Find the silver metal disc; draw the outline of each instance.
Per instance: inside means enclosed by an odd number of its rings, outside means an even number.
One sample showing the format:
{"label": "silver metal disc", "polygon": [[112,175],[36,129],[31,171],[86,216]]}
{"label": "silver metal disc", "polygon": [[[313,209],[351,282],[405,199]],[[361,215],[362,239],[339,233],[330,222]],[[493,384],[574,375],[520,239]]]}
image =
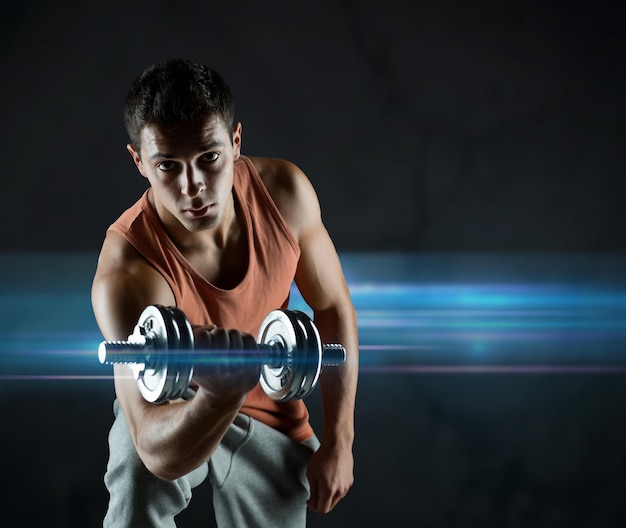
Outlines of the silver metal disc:
{"label": "silver metal disc", "polygon": [[184,313],[179,309],[175,307],[169,307],[167,309],[177,333],[178,343],[176,349],[170,352],[170,362],[173,360],[175,368],[170,371],[176,377],[172,381],[171,391],[167,396],[167,400],[175,400],[181,398],[187,393],[193,373],[193,361],[192,352],[194,348],[194,337],[192,327]]}
{"label": "silver metal disc", "polygon": [[274,310],[267,315],[261,325],[257,340],[257,344],[267,344],[278,343],[284,352],[282,365],[278,367],[262,366],[260,382],[265,393],[272,399],[276,401],[287,401],[295,397],[303,380],[303,374],[301,369],[297,368],[297,356],[302,349],[302,331],[297,325],[294,318],[285,310]]}
{"label": "silver metal disc", "polygon": [[144,399],[153,403],[158,403],[168,400],[167,396],[172,390],[172,381],[176,378],[176,374],[171,371],[176,369],[176,365],[170,365],[168,350],[175,350],[179,342],[179,338],[166,308],[158,305],[150,305],[140,315],[137,325],[143,328],[152,345],[149,355],[149,366],[141,373],[138,379],[138,387]]}
{"label": "silver metal disc", "polygon": [[304,334],[303,345],[303,349],[307,353],[303,354],[301,367],[303,374],[303,378],[295,398],[300,399],[307,397],[314,389],[318,381],[322,368],[322,344],[317,328],[306,313],[299,311],[293,311],[292,313],[295,317]]}

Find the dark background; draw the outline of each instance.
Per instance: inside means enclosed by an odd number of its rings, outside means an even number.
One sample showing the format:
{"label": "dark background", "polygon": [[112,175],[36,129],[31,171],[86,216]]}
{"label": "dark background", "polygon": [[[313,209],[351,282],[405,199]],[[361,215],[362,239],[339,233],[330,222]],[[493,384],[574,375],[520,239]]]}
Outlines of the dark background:
{"label": "dark background", "polygon": [[1,215],[0,249],[6,251],[57,251],[98,250],[106,227],[146,187],[125,150],[127,140],[122,121],[122,105],[130,82],[150,63],[168,57],[187,57],[210,64],[223,74],[235,92],[237,117],[243,124],[244,153],[287,158],[304,168],[318,190],[327,224],[340,250],[499,251],[590,251],[623,250],[626,245],[622,211],[626,93],[624,17],[620,2],[487,1],[377,2],[118,2],[10,2],[2,34],[0,89],[4,99],[2,137],[4,197]]}
{"label": "dark background", "polygon": [[[244,123],[243,153],[287,158],[302,167],[318,190],[328,228],[341,254],[392,252],[423,255],[442,252],[452,259],[469,252],[492,254],[491,269],[500,274],[498,256],[524,254],[567,256],[618,254],[626,250],[623,213],[626,92],[624,15],[620,2],[481,1],[383,2],[119,2],[5,2],[0,43],[3,181],[0,240],[3,303],[4,341],[37,324],[61,329],[82,317],[88,330],[94,329],[88,298],[91,274],[106,227],[146,188],[125,150],[122,106],[129,84],[147,64],[170,56],[205,61],[222,73],[235,92],[237,119]],[[361,377],[357,415],[356,486],[332,516],[311,519],[314,526],[617,526],[624,517],[626,424],[622,412],[626,399],[622,376],[392,376],[367,373]],[[107,500],[102,484],[112,393],[110,382],[0,382],[0,411],[4,417],[0,464],[6,482],[2,497],[3,516],[10,526],[98,526]],[[206,513],[206,506],[196,499],[183,527]],[[377,282],[376,267],[364,271],[362,279]],[[319,424],[319,402],[316,394],[309,403]],[[12,256],[30,254],[29,266]]]}

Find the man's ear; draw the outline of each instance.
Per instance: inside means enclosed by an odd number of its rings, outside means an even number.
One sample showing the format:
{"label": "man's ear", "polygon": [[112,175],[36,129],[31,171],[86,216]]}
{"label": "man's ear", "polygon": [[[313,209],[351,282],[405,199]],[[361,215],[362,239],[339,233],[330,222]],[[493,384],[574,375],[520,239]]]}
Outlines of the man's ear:
{"label": "man's ear", "polygon": [[234,160],[238,160],[241,154],[242,134],[242,124],[238,121],[233,128],[233,142]]}
{"label": "man's ear", "polygon": [[142,176],[147,177],[141,159],[140,155],[133,145],[129,143],[126,147],[132,158],[137,168],[142,175]]}

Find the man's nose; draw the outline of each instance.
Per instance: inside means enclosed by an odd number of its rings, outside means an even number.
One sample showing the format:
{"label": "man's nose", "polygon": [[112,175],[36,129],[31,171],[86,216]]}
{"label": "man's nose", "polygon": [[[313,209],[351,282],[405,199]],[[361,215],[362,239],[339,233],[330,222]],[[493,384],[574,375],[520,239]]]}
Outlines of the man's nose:
{"label": "man's nose", "polygon": [[206,184],[204,180],[203,174],[198,170],[193,167],[189,167],[186,172],[183,193],[192,198],[193,198],[201,194],[206,188]]}

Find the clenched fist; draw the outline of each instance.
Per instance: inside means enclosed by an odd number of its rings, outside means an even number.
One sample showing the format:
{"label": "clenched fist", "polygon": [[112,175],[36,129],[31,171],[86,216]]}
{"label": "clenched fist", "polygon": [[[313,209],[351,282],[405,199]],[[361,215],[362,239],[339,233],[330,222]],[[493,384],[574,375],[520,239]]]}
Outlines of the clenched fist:
{"label": "clenched fist", "polygon": [[261,361],[255,353],[258,349],[256,341],[252,335],[236,330],[229,330],[212,326],[194,327],[195,352],[193,381],[201,388],[208,391],[217,398],[228,400],[243,397],[259,383],[261,368]]}

